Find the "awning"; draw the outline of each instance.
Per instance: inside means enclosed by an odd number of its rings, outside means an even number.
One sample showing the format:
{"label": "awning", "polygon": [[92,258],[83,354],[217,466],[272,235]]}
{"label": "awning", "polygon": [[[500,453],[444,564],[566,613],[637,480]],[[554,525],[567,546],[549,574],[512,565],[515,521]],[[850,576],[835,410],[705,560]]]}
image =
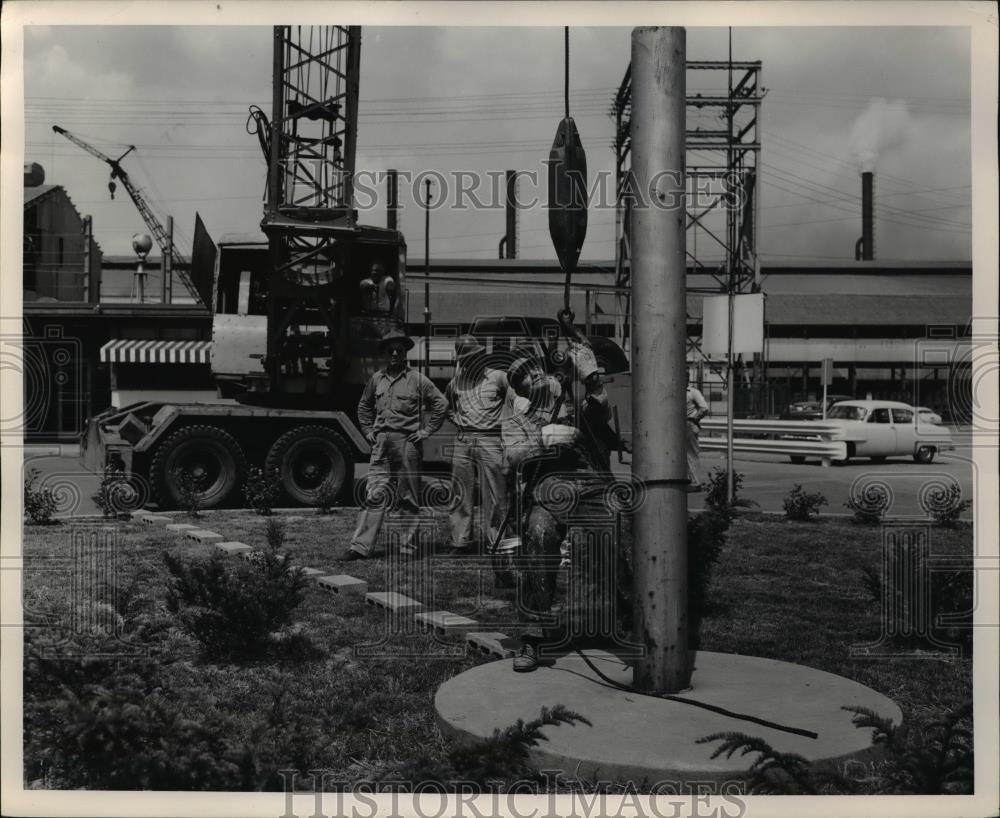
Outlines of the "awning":
{"label": "awning", "polygon": [[210,355],[211,341],[186,341],[174,340],[164,341],[131,339],[109,341],[100,348],[100,362],[127,363],[204,364],[210,363]]}

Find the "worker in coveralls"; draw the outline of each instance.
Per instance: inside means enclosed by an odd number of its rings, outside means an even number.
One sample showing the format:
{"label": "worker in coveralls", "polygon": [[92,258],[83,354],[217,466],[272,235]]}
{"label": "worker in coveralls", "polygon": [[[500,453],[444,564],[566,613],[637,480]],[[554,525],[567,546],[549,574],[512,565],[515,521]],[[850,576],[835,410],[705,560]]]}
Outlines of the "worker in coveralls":
{"label": "worker in coveralls", "polygon": [[429,379],[407,365],[406,354],[415,344],[406,334],[397,330],[391,330],[380,340],[379,349],[386,356],[386,365],[374,374],[365,387],[358,405],[358,418],[361,431],[372,447],[365,502],[345,558],[351,560],[367,558],[376,543],[387,511],[394,504],[399,510],[402,521],[399,554],[404,557],[414,557],[417,551],[414,538],[419,520],[420,473],[422,462],[422,441],[441,428],[447,412],[446,399]]}
{"label": "worker in coveralls", "polygon": [[[542,427],[541,452],[521,462],[522,479],[526,485],[521,512],[521,548],[517,608],[522,631],[520,648],[512,663],[515,673],[536,670],[540,648],[568,645],[567,622],[554,620],[551,613],[560,565],[567,565],[570,530],[607,529],[614,526],[616,516],[608,509],[607,492],[613,478],[610,471],[610,453],[614,435],[608,426],[612,410],[592,351],[583,339],[576,335],[556,372],[562,390],[553,407],[555,421]],[[608,544],[597,544],[590,558],[605,566],[618,565],[620,554],[611,553],[614,536]],[[548,383],[542,378],[535,395],[538,402],[547,400]],[[603,596],[616,596],[618,588],[604,587]],[[571,315],[562,319],[571,323]],[[601,576],[615,576],[604,571]]]}
{"label": "worker in coveralls", "polygon": [[481,533],[492,543],[497,536],[498,522],[505,510],[506,497],[501,436],[501,422],[507,408],[509,388],[506,373],[486,365],[485,349],[473,336],[465,335],[456,340],[456,374],[446,387],[445,394],[450,418],[458,428],[459,433],[454,443],[452,469],[451,554],[457,556],[479,550],[472,547],[472,539],[477,473],[481,516]]}

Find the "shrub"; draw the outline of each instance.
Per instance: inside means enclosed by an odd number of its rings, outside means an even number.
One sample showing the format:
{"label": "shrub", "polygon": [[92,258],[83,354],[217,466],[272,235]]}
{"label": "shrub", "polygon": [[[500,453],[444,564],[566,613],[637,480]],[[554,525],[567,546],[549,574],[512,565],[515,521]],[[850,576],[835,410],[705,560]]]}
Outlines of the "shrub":
{"label": "shrub", "polygon": [[257,515],[270,516],[273,512],[273,507],[279,496],[280,490],[277,474],[273,472],[266,472],[259,467],[251,467],[244,485],[244,495],[247,507],[253,510]]}
{"label": "shrub", "polygon": [[39,487],[40,473],[37,469],[32,468],[25,471],[23,491],[24,495],[24,515],[28,523],[36,525],[46,525],[55,522],[52,518],[57,508],[57,502],[53,491],[49,488]]}
{"label": "shrub", "polygon": [[168,591],[167,603],[169,610],[177,616],[181,627],[200,642],[207,656],[217,659],[246,659],[258,657],[275,645],[275,633],[291,624],[295,610],[304,598],[305,577],[291,566],[292,559],[270,547],[251,559],[234,564],[218,553],[208,560],[186,563],[165,552],[164,559],[172,577]]}
{"label": "shrub", "polygon": [[131,518],[131,508],[135,507],[136,495],[134,487],[125,473],[122,469],[107,465],[104,470],[98,489],[90,498],[101,511],[104,519],[127,520]]}
{"label": "shrub", "polygon": [[197,476],[181,468],[175,468],[171,473],[173,481],[177,487],[180,498],[180,506],[190,518],[199,518],[202,504],[202,493]]}
{"label": "shrub", "polygon": [[936,525],[949,528],[955,527],[961,514],[972,506],[972,499],[961,500],[962,493],[961,488],[957,482],[953,481],[947,485],[933,485],[926,494],[921,493],[918,498],[922,508],[933,520]]}
{"label": "shrub", "polygon": [[318,514],[330,514],[337,503],[338,493],[335,489],[334,484],[328,480],[323,482],[317,490],[315,496],[314,505]]}
{"label": "shrub", "polygon": [[757,753],[746,775],[750,794],[861,794],[870,793],[906,795],[948,795],[973,793],[974,756],[972,738],[972,701],[967,701],[941,715],[922,718],[899,729],[889,720],[866,708],[842,707],[853,714],[852,722],[858,729],[873,729],[873,744],[885,747],[885,758],[873,776],[866,765],[863,779],[852,779],[844,772],[819,765],[815,766],[801,755],[778,752],[763,739],[736,732],[717,733],[699,739],[698,743],[721,742],[711,756]]}
{"label": "shrub", "polygon": [[891,504],[891,497],[889,487],[879,483],[873,483],[864,487],[859,494],[852,493],[848,500],[844,505],[853,512],[853,523],[873,526],[882,524],[886,512]]}
{"label": "shrub", "polygon": [[270,549],[277,551],[284,545],[286,537],[286,528],[284,522],[270,516],[266,521],[265,530],[266,540]]}
{"label": "shrub", "polygon": [[[966,557],[962,564],[932,568],[921,559],[909,559],[894,550],[888,553],[885,575],[869,565],[862,568],[863,582],[874,601],[891,616],[890,621],[883,622],[883,630],[896,644],[911,645],[923,650],[938,650],[957,647],[968,650],[972,645],[972,614],[974,607],[974,575],[972,561]],[[929,583],[929,596],[925,599],[915,592],[925,582]]]}
{"label": "shrub", "polygon": [[502,730],[496,728],[490,738],[454,745],[443,760],[432,760],[428,757],[414,759],[394,774],[394,778],[409,781],[435,781],[445,784],[460,782],[477,784],[487,790],[498,783],[513,780],[539,780],[539,773],[530,764],[530,754],[545,737],[540,728],[547,726],[573,725],[579,722],[590,726],[591,722],[583,716],[559,704],[550,708],[542,707],[538,718],[526,722],[522,719]]}
{"label": "shrub", "polygon": [[819,516],[819,507],[829,504],[822,492],[810,493],[805,492],[800,484],[795,484],[790,493],[783,501],[783,506],[788,519],[799,521],[810,521]]}
{"label": "shrub", "polygon": [[717,512],[725,513],[732,517],[732,509],[736,507],[746,507],[758,505],[754,501],[739,497],[739,492],[742,486],[744,474],[733,471],[733,501],[730,505],[728,497],[727,470],[721,467],[716,467],[711,473],[708,480],[709,486],[705,499],[706,507],[710,508]]}
{"label": "shrub", "polygon": [[700,514],[689,517],[687,526],[688,542],[688,600],[689,642],[692,649],[698,649],[700,626],[702,619],[709,609],[708,591],[714,566],[717,562],[726,541],[726,534],[732,521],[728,510],[720,511],[710,507]]}

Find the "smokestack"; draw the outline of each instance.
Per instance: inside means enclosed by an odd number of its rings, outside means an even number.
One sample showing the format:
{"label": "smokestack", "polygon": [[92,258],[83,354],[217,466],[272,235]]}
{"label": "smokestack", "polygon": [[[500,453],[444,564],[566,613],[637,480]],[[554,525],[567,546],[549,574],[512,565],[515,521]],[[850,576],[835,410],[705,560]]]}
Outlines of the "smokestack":
{"label": "smokestack", "polygon": [[855,255],[856,260],[862,260],[869,261],[874,260],[874,213],[873,190],[873,172],[865,170],[862,174],[862,235],[856,244]]}
{"label": "smokestack", "polygon": [[398,230],[398,171],[390,168],[387,172],[387,228],[391,230]]}
{"label": "smokestack", "polygon": [[512,259],[517,258],[517,185],[516,172],[512,170],[506,170],[506,206],[505,210],[506,216],[506,257]]}
{"label": "smokestack", "polygon": [[517,171],[508,169],[505,173],[505,233],[498,245],[498,259],[513,259],[517,257]]}

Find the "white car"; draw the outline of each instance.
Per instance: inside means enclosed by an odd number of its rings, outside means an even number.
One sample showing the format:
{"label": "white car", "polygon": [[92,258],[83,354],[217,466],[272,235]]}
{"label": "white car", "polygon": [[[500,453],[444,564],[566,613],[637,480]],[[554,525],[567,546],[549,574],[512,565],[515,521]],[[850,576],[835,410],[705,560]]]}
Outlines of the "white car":
{"label": "white car", "polygon": [[828,410],[826,423],[840,427],[831,439],[847,441],[847,459],[854,457],[867,457],[880,463],[890,456],[912,456],[917,463],[931,463],[937,451],[954,450],[950,431],[945,427],[926,422],[912,406],[900,402],[871,400],[852,400],[837,403]]}
{"label": "white car", "polygon": [[915,407],[919,421],[938,425],[942,423],[942,417],[937,413],[927,407],[917,406],[919,407]]}

